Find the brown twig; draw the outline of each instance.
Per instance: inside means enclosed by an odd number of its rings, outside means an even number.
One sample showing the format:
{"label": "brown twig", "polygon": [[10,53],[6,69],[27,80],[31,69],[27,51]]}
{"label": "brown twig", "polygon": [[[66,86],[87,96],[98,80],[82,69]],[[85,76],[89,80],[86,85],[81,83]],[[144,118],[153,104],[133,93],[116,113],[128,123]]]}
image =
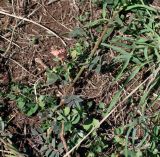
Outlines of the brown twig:
{"label": "brown twig", "polygon": [[18,47],[19,49],[20,47],[20,46],[14,42],[1,35],[0,36],[0,37],[10,43],[12,42],[13,45]]}
{"label": "brown twig", "polygon": [[46,12],[55,22],[69,31],[71,31],[73,30],[69,28],[55,19],[49,11],[48,12],[46,6],[40,3],[41,2],[36,2],[42,7],[43,7]]}
{"label": "brown twig", "polygon": [[50,29],[45,26],[43,26],[43,25],[32,20],[28,19],[24,17],[19,16],[12,14],[11,14],[6,11],[0,10],[0,14],[1,14],[15,18],[28,22],[38,26],[39,27],[40,27],[48,32],[59,39],[60,39],[60,40],[66,48],[66,44],[65,41],[61,38],[63,37],[61,37],[56,33]]}
{"label": "brown twig", "polygon": [[[62,122],[62,129],[60,134],[60,138],[63,144],[64,148],[67,154],[68,150],[68,147],[66,141],[64,137],[64,122]],[[69,157],[71,157],[70,153],[68,156]]]}
{"label": "brown twig", "polygon": [[[35,78],[37,78],[37,76],[36,76],[30,72],[18,62],[15,60],[11,58],[9,58],[7,59],[13,62],[23,69],[23,70],[31,76]],[[1,57],[6,58],[3,54],[0,54]]]}

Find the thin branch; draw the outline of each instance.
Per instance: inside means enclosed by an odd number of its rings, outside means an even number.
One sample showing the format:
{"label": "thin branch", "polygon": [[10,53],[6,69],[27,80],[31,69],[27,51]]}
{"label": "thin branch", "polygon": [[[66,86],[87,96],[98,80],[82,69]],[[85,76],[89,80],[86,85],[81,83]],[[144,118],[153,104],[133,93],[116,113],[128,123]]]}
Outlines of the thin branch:
{"label": "thin branch", "polygon": [[[0,37],[10,43],[11,41],[12,40],[7,39],[7,38],[1,35],[0,36]],[[12,41],[12,44],[18,47],[19,49],[20,47],[20,46],[14,42]]]}
{"label": "thin branch", "polygon": [[21,20],[26,21],[30,23],[32,23],[44,29],[56,37],[60,39],[64,46],[66,47],[66,43],[65,42],[60,36],[50,29],[44,26],[43,25],[36,22],[32,20],[30,20],[26,18],[19,16],[8,13],[4,11],[0,10],[0,14],[6,15],[11,17],[16,18]]}
{"label": "thin branch", "polygon": [[37,86],[39,82],[42,78],[38,78],[34,84],[34,91],[36,102],[37,103],[38,103],[37,90]]}
{"label": "thin branch", "polygon": [[[26,72],[35,78],[37,78],[35,75],[30,72],[18,62],[15,60],[11,58],[8,58],[8,59],[16,64],[20,67]],[[6,58],[3,54],[0,54],[1,57]]]}
{"label": "thin branch", "polygon": [[[63,144],[65,151],[68,152],[68,147],[66,141],[64,137],[64,122],[62,122],[62,129],[60,135],[61,140]],[[67,157],[71,157],[70,153],[69,155],[68,153]]]}
{"label": "thin branch", "polygon": [[10,49],[12,45],[14,35],[17,25],[17,20],[16,23],[12,31],[11,38],[8,46],[4,54],[5,57],[6,55]]}
{"label": "thin branch", "polygon": [[55,22],[69,31],[71,31],[73,30],[69,28],[55,19],[49,11],[47,11],[46,6],[45,6],[42,4],[38,2],[37,3],[44,8],[47,13]]}
{"label": "thin branch", "polygon": [[[20,47],[20,46],[14,42],[12,41],[13,37],[13,33],[12,32],[12,36],[10,40],[5,37],[1,35],[0,36],[1,38],[5,40],[11,44],[12,44],[18,47],[19,49]],[[38,8],[32,12],[27,16],[28,18],[36,12],[40,7]],[[17,27],[21,24],[23,20],[22,20],[16,25],[15,26],[13,29],[13,32],[16,28]],[[15,14],[15,13],[14,12],[14,14]]]}
{"label": "thin branch", "polygon": [[26,72],[32,76],[35,77],[37,77],[31,73],[24,67],[18,62],[15,60],[11,58],[8,58],[8,59],[16,64],[20,67]]}

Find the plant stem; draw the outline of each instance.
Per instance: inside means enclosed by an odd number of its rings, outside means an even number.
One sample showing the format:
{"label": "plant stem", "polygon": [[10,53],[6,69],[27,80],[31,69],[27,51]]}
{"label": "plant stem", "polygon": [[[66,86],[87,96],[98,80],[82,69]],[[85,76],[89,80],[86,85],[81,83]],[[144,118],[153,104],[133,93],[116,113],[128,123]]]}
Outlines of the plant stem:
{"label": "plant stem", "polygon": [[[113,22],[116,16],[121,10],[120,8],[120,10],[114,13],[112,17],[109,21],[108,24],[105,25],[103,31],[98,39],[95,44],[92,50],[91,51],[90,55],[89,56],[82,67],[81,68],[76,76],[72,82],[68,87],[64,95],[64,97],[69,93],[71,89],[77,81],[84,71],[89,65],[88,63],[92,58],[96,52],[103,39],[107,32],[110,27],[110,26]],[[60,102],[60,106],[64,105],[64,99],[62,98]]]}

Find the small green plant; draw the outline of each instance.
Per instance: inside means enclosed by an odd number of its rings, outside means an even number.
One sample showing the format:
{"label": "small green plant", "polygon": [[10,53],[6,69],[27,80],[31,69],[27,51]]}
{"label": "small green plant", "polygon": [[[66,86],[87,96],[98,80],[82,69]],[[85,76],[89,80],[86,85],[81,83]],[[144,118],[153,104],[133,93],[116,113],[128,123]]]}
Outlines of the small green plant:
{"label": "small green plant", "polygon": [[[11,100],[17,101],[16,102],[17,106],[21,111],[29,116],[31,116],[40,110],[42,111],[46,108],[50,108],[55,106],[56,105],[56,101],[53,97],[45,95],[41,95],[35,96],[34,90],[33,87],[29,87],[24,85],[20,85],[12,84],[11,86],[11,90],[9,94],[6,96]],[[37,96],[37,100],[36,98]]]}

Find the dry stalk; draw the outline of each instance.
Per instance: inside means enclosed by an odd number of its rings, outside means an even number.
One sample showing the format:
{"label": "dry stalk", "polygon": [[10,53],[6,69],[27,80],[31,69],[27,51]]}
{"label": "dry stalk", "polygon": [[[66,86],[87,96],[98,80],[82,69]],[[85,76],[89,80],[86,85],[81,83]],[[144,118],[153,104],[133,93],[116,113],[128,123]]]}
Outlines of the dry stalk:
{"label": "dry stalk", "polygon": [[71,31],[73,30],[69,28],[55,19],[49,11],[47,11],[46,6],[40,3],[40,2],[36,2],[42,7],[43,7],[46,12],[55,22],[69,31]]}
{"label": "dry stalk", "polygon": [[[17,20],[16,18],[16,23],[14,27],[13,28],[10,41],[8,46],[4,54],[5,57],[6,55],[10,49],[12,45],[14,35],[17,25]],[[12,0],[12,6],[14,15],[15,14],[14,3],[14,1]]]}
{"label": "dry stalk", "polygon": [[6,140],[5,140],[1,138],[0,137],[0,141],[6,150],[0,150],[0,152],[3,152],[4,153],[6,157],[8,156],[12,157],[10,156],[22,157],[26,157],[26,155],[21,153],[11,144]]}
{"label": "dry stalk", "polygon": [[12,31],[11,38],[8,46],[4,54],[5,57],[6,55],[9,51],[12,45],[14,35],[17,25],[17,20],[16,23]]}
{"label": "dry stalk", "polygon": [[[62,129],[60,134],[60,138],[63,144],[64,148],[67,154],[68,150],[68,147],[66,141],[64,137],[64,122],[62,122]],[[68,153],[67,157],[71,157],[70,153],[69,155]]]}
{"label": "dry stalk", "polygon": [[[30,72],[18,62],[15,60],[11,58],[8,58],[8,59],[16,64],[20,67],[27,73],[31,76],[34,76],[32,77],[37,78],[35,75]],[[3,54],[0,54],[1,57],[6,58]]]}
{"label": "dry stalk", "polygon": [[32,20],[30,20],[26,18],[19,16],[8,13],[7,12],[7,11],[0,10],[0,14],[6,15],[11,17],[19,19],[27,22],[32,23],[44,29],[54,36],[60,39],[64,46],[66,47],[66,43],[65,42],[60,36],[50,29],[44,26],[43,25],[36,22]]}
{"label": "dry stalk", "polygon": [[1,35],[0,36],[0,37],[10,43],[11,41],[13,45],[18,47],[19,49],[20,47],[20,46],[14,42]]}

